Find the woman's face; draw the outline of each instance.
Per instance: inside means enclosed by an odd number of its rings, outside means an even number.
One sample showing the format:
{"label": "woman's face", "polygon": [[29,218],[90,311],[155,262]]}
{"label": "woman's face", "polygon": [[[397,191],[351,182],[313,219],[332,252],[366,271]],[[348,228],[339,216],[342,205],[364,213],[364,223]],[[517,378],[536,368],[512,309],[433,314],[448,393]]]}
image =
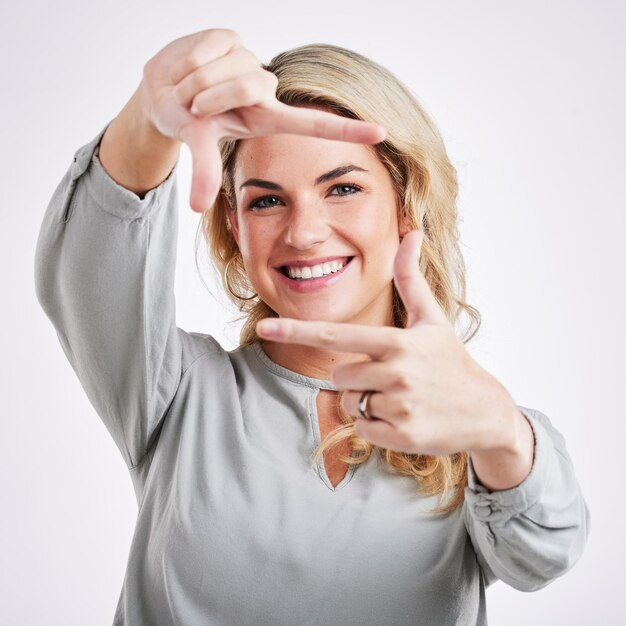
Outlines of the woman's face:
{"label": "woman's face", "polygon": [[282,317],[366,324],[391,324],[393,263],[400,237],[408,229],[399,229],[396,197],[389,174],[370,146],[291,135],[275,135],[242,141],[238,148],[234,172],[236,211],[230,213],[231,223],[252,287],[267,304]]}

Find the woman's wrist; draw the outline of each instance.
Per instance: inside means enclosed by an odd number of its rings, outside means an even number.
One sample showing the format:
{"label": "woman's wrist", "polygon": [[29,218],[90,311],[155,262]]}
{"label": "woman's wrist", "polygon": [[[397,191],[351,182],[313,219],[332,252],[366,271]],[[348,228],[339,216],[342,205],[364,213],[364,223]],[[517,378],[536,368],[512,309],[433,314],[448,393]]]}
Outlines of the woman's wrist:
{"label": "woman's wrist", "polygon": [[118,115],[111,123],[105,132],[101,141],[99,151],[99,158],[105,170],[117,183],[140,196],[162,183],[171,172],[178,158],[181,142],[165,135],[160,132],[145,113],[142,102],[142,84]]}
{"label": "woman's wrist", "polygon": [[514,403],[509,412],[503,415],[503,436],[498,445],[491,447],[470,452],[473,468],[477,478],[482,485],[491,491],[510,489],[519,485],[529,475],[534,459],[534,434],[530,423]]}

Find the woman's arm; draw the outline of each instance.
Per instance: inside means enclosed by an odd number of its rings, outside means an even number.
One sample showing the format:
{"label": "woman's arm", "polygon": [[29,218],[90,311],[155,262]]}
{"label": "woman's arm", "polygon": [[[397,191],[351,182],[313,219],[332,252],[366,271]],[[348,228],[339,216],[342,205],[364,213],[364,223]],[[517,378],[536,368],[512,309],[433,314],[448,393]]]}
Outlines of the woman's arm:
{"label": "woman's arm", "polygon": [[174,168],[180,152],[181,141],[162,134],[145,114],[142,105],[144,86],[143,82],[124,108],[107,128],[101,141],[99,153],[100,161],[107,172],[115,182],[142,197],[150,190],[161,184]]}
{"label": "woman's arm", "polygon": [[96,139],[76,153],[75,160],[52,197],[41,228],[36,253],[36,288],[40,302],[56,329],[60,342],[86,393],[117,444],[129,468],[137,467],[151,446],[158,427],[177,388],[181,370],[181,339],[175,323],[174,281],[177,205],[173,176],[141,199],[112,180],[103,169],[95,155],[98,143]]}
{"label": "woman's arm", "polygon": [[523,412],[532,426],[535,442],[535,456],[530,473],[520,485],[507,490],[489,491],[478,481],[471,462],[469,468],[469,485],[465,492],[464,518],[471,540],[488,581],[498,578],[518,589],[528,591],[539,589],[570,569],[582,554],[589,531],[589,514],[562,436],[539,411],[523,408]]}
{"label": "woman's arm", "polygon": [[385,132],[377,125],[351,120],[317,110],[289,107],[275,100],[276,77],[263,69],[254,55],[245,49],[234,31],[210,30],[183,37],[167,45],[146,64],[140,87],[103,135],[77,152],[73,163],[54,194],[41,227],[36,256],[36,285],[38,298],[55,327],[63,347],[86,392],[111,433],[130,468],[137,466],[148,452],[176,390],[184,364],[182,351],[187,339],[175,324],[174,281],[177,205],[172,171],[182,141],[188,143],[193,157],[192,206],[199,211],[210,206],[219,188],[222,167],[218,144],[222,137],[247,137],[282,132],[373,143],[382,139]]}

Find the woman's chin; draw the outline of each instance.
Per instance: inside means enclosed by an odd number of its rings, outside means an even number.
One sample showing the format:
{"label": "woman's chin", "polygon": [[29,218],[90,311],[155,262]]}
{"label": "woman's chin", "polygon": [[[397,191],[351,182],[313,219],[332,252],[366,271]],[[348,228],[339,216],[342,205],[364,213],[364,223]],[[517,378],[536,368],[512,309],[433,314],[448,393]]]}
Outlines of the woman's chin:
{"label": "woman's chin", "polygon": [[326,322],[341,323],[349,321],[349,317],[339,314],[333,314],[326,311],[318,311],[310,310],[302,311],[297,310],[293,311],[286,311],[278,314],[279,317],[284,318],[294,319],[302,321],[321,322]]}
{"label": "woman's chin", "polygon": [[344,323],[351,324],[376,325],[386,325],[388,314],[373,315],[371,311],[351,311],[336,309],[329,306],[325,307],[316,307],[298,308],[293,308],[277,311],[279,317],[314,322]]}

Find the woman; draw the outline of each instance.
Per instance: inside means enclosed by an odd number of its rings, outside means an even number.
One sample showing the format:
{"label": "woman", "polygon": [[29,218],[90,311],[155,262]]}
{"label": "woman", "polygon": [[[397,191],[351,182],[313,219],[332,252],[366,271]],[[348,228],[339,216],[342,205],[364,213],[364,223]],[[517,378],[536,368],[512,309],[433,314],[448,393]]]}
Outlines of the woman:
{"label": "woman", "polygon": [[[114,624],[486,624],[485,587],[498,578],[524,591],[540,588],[571,567],[582,551],[587,531],[587,512],[561,437],[540,412],[516,406],[507,390],[471,358],[453,328],[463,310],[477,323],[478,315],[464,300],[464,272],[458,248],[455,175],[436,130],[405,88],[390,73],[357,54],[327,46],[311,46],[279,55],[265,70],[231,31],[210,30],[174,41],[147,63],[140,88],[104,133],[80,150],[53,198],[41,231],[37,261],[37,292],[87,393],[125,457],[136,491],[140,511]],[[249,315],[239,350],[228,353],[209,337],[177,329],[173,296],[177,208],[172,171],[183,141],[193,156],[192,207],[204,213],[204,228],[229,293]]]}

